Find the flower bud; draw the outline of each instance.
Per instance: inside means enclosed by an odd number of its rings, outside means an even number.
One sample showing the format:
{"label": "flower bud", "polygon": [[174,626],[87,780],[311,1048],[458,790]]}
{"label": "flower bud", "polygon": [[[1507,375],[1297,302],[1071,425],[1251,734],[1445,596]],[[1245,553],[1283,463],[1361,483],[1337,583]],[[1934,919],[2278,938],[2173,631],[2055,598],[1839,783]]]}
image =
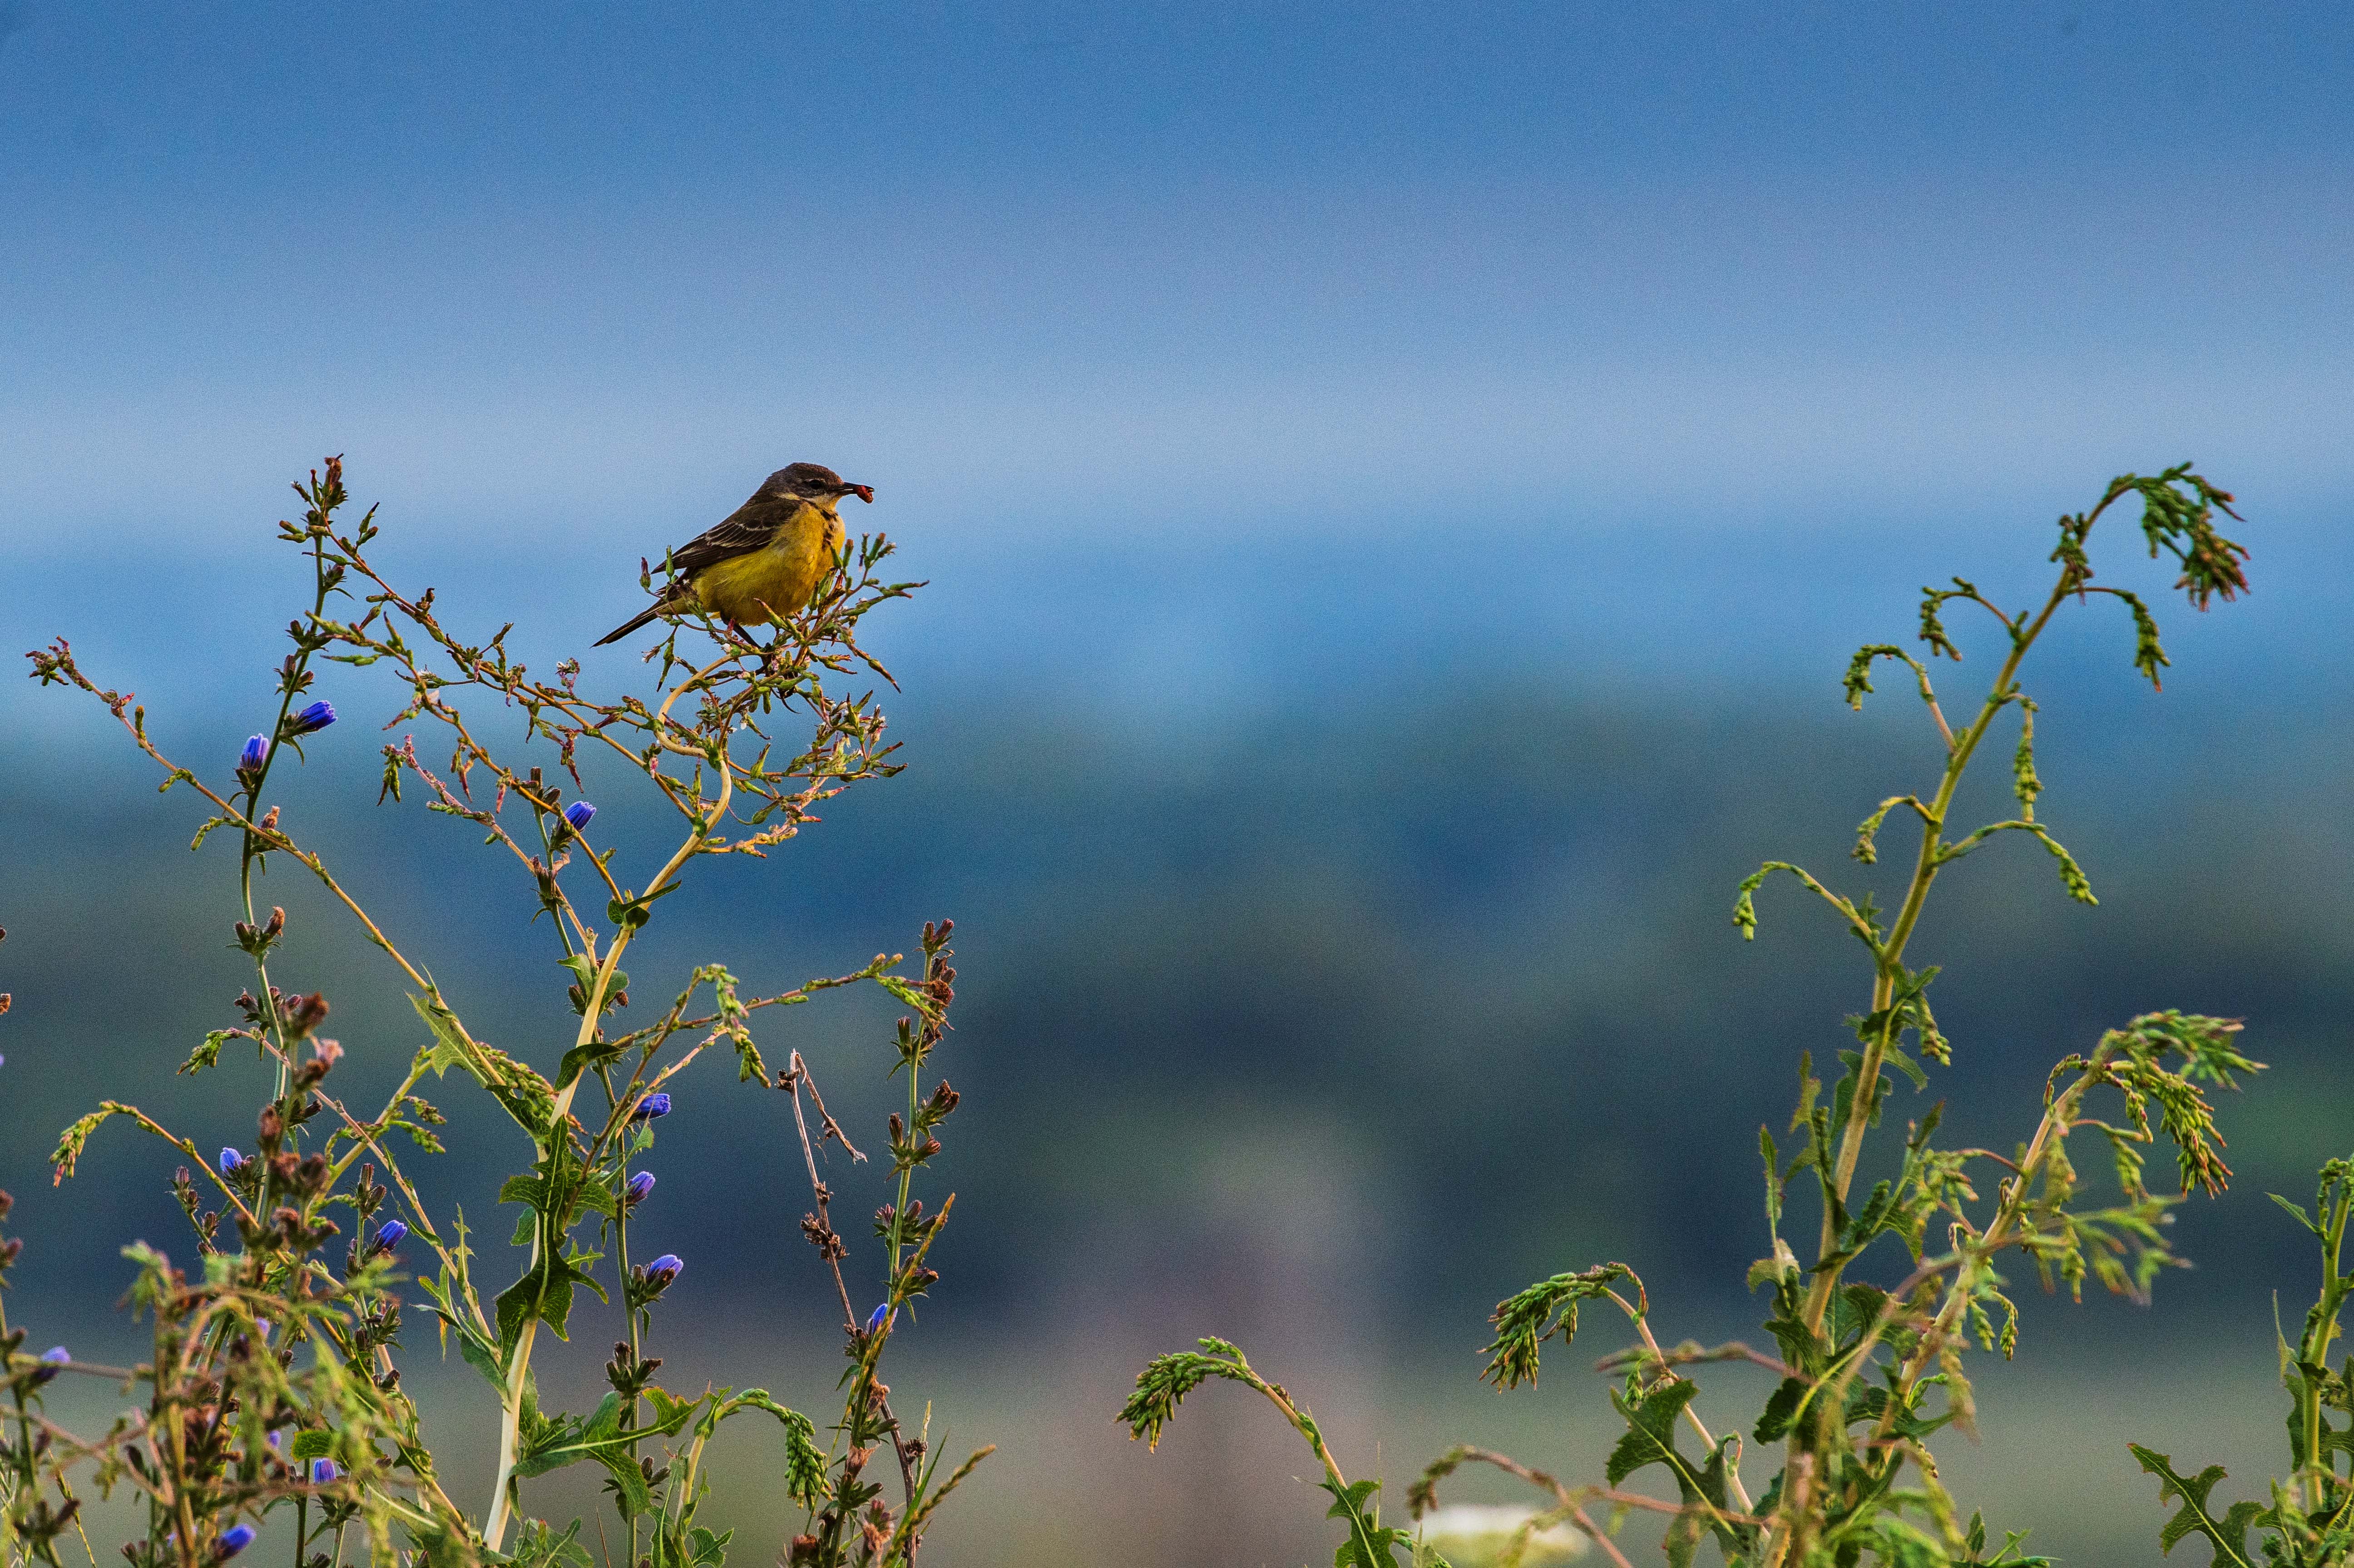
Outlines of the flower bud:
{"label": "flower bud", "polygon": [[335,722],[337,716],[332,705],[323,700],[313,703],[287,718],[284,732],[291,736],[306,736],[323,729]]}
{"label": "flower bud", "polygon": [[268,757],[269,744],[266,736],[257,734],[249,737],[241,750],[238,764],[238,771],[241,774],[258,773],[261,769]]}
{"label": "flower bud", "polygon": [[316,1457],[311,1463],[309,1475],[312,1484],[323,1486],[335,1482],[342,1478],[342,1470],[334,1460],[325,1457]]}
{"label": "flower bud", "polygon": [[665,1288],[683,1272],[684,1263],[675,1254],[664,1254],[645,1266],[645,1281],[651,1290],[656,1293]]}
{"label": "flower bud", "polygon": [[387,1252],[398,1246],[408,1234],[408,1227],[398,1219],[388,1219],[378,1228],[372,1238],[369,1249],[371,1254]]}
{"label": "flower bud", "polygon": [[631,1176],[624,1185],[623,1197],[626,1203],[632,1206],[642,1202],[650,1194],[656,1183],[656,1177],[651,1171],[639,1171]]}
{"label": "flower bud", "polygon": [[217,1157],[217,1164],[220,1174],[225,1178],[234,1177],[247,1163],[246,1158],[234,1147],[223,1147]]}
{"label": "flower bud", "polygon": [[666,1092],[657,1092],[644,1097],[631,1114],[631,1121],[646,1121],[670,1114],[672,1107],[671,1096]]}
{"label": "flower bud", "polygon": [[864,1332],[870,1337],[879,1333],[886,1325],[892,1317],[888,1300],[877,1305],[866,1322]]}
{"label": "flower bud", "polygon": [[71,1361],[71,1356],[68,1349],[60,1345],[52,1348],[38,1358],[41,1366],[34,1373],[31,1381],[37,1385],[47,1383],[55,1377],[58,1370]]}
{"label": "flower bud", "polygon": [[565,821],[576,832],[585,829],[596,814],[597,809],[593,804],[585,800],[578,800],[564,809],[563,816]]}
{"label": "flower bud", "polygon": [[221,1533],[215,1546],[214,1554],[216,1561],[225,1561],[238,1554],[253,1542],[258,1532],[250,1524],[238,1523]]}

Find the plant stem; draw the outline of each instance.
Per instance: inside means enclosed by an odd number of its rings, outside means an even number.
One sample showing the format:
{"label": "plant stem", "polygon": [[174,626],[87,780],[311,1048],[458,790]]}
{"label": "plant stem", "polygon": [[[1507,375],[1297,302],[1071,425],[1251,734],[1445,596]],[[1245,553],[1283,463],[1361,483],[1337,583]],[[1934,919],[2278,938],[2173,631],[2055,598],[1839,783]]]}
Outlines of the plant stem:
{"label": "plant stem", "polygon": [[[2016,674],[2026,654],[2064,598],[2064,577],[2032,623],[2013,636],[2013,647],[2001,666],[1977,718],[1954,742],[1937,790],[1923,818],[1920,842],[1911,882],[1886,938],[1875,946],[1876,966],[1872,1008],[1875,1014],[1887,1014],[1875,1036],[1867,1043],[1840,1141],[1834,1171],[1836,1194],[1843,1202],[1850,1189],[1876,1102],[1879,1080],[1900,1024],[1889,1012],[1903,975],[1903,958],[1940,868],[1944,824],[1964,773],[1993,720],[2014,697]],[[1805,1307],[1805,1322],[1818,1331],[1843,1270],[1833,1262],[1818,1270]],[[1819,1259],[1829,1260],[1838,1242],[1833,1211],[1825,1206]]]}
{"label": "plant stem", "polygon": [[[310,650],[298,649],[293,668],[284,679],[280,709],[271,726],[260,767],[255,770],[247,789],[245,817],[250,821],[260,815],[260,796],[269,772],[277,757],[292,704],[309,662]],[[258,1000],[266,1015],[268,1031],[276,1037],[281,1047],[274,1098],[284,1099],[289,1084],[288,1044],[270,979],[266,948],[254,954],[259,984]],[[239,889],[246,925],[257,925],[252,880],[260,851],[255,832],[249,826],[242,832]],[[314,568],[314,603],[312,618],[314,621],[323,617],[328,592],[323,558],[324,536],[314,533],[313,544]]]}
{"label": "plant stem", "polygon": [[[631,1376],[634,1381],[642,1356],[640,1311],[626,1306],[627,1282],[632,1274],[628,1239],[628,1217],[631,1206],[627,1193],[629,1175],[626,1139],[620,1166],[614,1231],[619,1275],[623,1284],[628,1351],[631,1365]],[[638,1521],[634,1516],[624,1519],[630,1530],[629,1563],[633,1568],[638,1559]],[[623,1424],[633,1430],[637,1427],[641,1402],[637,1393],[631,1393]],[[601,1064],[596,1069],[610,1101],[618,1107],[608,1067]],[[630,1462],[637,1462],[637,1439],[633,1435],[630,1446]]]}
{"label": "plant stem", "polygon": [[[1877,1104],[1880,1078],[1902,1025],[1893,1008],[1905,972],[1903,957],[1945,858],[1944,829],[1962,777],[1999,713],[2018,696],[2017,674],[2027,654],[2066,598],[2082,585],[2074,566],[2065,561],[2040,612],[2004,622],[2011,643],[1976,718],[1958,736],[1952,736],[1941,710],[1935,710],[1941,734],[1949,736],[1946,761],[1937,791],[1921,816],[1921,838],[1907,889],[1884,939],[1870,940],[1875,962],[1871,1013],[1882,1018],[1860,1061],[1833,1169],[1832,1197],[1842,1206],[1850,1192]],[[1836,1257],[1839,1230],[1833,1202],[1825,1202],[1816,1270],[1801,1312],[1807,1329],[1819,1336],[1845,1268]],[[1794,1425],[1786,1446],[1790,1474],[1809,1454],[1814,1441],[1842,1436],[1834,1410]],[[1789,1561],[1800,1522],[1796,1497],[1786,1491],[1773,1541],[1764,1560],[1772,1568]],[[2099,517],[2128,487],[2114,483],[2074,530],[2080,546]],[[2017,1189],[2023,1194],[2027,1182],[2022,1173]]]}
{"label": "plant stem", "polygon": [[[1639,1310],[1614,1290],[1606,1289],[1605,1293],[1617,1304],[1634,1324],[1654,1361],[1664,1369],[1669,1363],[1667,1353],[1661,1349],[1648,1324],[1646,1310]],[[1755,1513],[1754,1503],[1739,1475],[1737,1455],[1726,1467],[1726,1480],[1744,1514]],[[1697,1414],[1693,1403],[1686,1403],[1683,1413],[1695,1435],[1712,1454],[1718,1442]]]}
{"label": "plant stem", "polygon": [[[485,1542],[493,1552],[501,1549],[510,1515],[510,1495],[518,1452],[521,1404],[538,1319],[535,1309],[524,1319],[511,1360],[502,1416],[500,1451],[493,1499],[483,1531]],[[709,810],[695,821],[686,838],[645,889],[647,899],[663,890],[723,821],[732,796],[733,774],[723,752],[718,763],[719,790]],[[586,995],[574,1050],[589,1045],[598,1034],[606,995],[636,927],[624,922],[615,931]],[[557,1090],[546,1138],[550,1141],[565,1137],[570,1105],[581,1079],[578,1075]],[[665,719],[671,704],[735,656],[729,652],[674,689],[656,715],[657,727]],[[535,1270],[562,1238],[549,1235],[545,1213],[535,1222],[531,1266]]]}
{"label": "plant stem", "polygon": [[[2338,1332],[2338,1318],[2351,1281],[2339,1272],[2339,1258],[2350,1209],[2354,1207],[2354,1179],[2337,1187],[2327,1209],[2316,1215],[2322,1244],[2323,1279],[2321,1294],[2309,1317],[2296,1353],[2303,1365],[2325,1366],[2329,1344]],[[2328,1506],[2330,1490],[2336,1479],[2334,1454],[2323,1450],[2323,1416],[2320,1392],[2307,1376],[2297,1378],[2296,1398],[2307,1469],[2303,1484],[2308,1509],[2316,1513]]]}

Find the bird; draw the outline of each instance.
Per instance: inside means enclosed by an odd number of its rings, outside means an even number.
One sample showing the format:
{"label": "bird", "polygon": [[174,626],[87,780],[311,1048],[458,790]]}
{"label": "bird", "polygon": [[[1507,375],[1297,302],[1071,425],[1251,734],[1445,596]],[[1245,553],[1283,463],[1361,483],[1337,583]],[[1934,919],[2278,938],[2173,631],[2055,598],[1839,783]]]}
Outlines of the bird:
{"label": "bird", "polygon": [[873,487],[843,480],[832,469],[802,461],[771,473],[746,503],[723,521],[668,555],[671,579],[655,603],[596,642],[598,647],[615,642],[661,616],[699,608],[738,624],[775,621],[803,606],[846,537],[836,506],[843,497],[853,494],[872,504]]}

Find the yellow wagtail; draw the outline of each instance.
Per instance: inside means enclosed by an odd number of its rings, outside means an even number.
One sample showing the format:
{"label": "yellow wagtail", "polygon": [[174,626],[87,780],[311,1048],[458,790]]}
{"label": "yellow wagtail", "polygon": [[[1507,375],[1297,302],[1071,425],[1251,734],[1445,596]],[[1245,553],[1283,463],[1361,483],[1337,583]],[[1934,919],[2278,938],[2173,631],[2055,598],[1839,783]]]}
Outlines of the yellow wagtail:
{"label": "yellow wagtail", "polygon": [[843,496],[853,494],[871,504],[872,487],[843,481],[833,471],[813,462],[797,462],[770,475],[744,504],[720,523],[669,555],[670,582],[654,604],[598,641],[599,646],[614,642],[661,616],[697,607],[739,624],[775,621],[805,605],[846,536],[836,505]]}

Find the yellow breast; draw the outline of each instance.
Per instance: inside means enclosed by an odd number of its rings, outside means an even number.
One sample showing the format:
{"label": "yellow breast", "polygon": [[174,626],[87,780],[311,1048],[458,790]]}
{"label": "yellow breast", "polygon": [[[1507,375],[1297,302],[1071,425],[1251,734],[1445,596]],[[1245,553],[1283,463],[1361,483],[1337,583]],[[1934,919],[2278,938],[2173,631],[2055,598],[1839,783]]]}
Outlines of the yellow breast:
{"label": "yellow breast", "polygon": [[741,623],[760,623],[782,619],[803,608],[843,543],[845,532],[837,513],[804,503],[777,530],[766,546],[707,566],[691,580],[699,600],[709,610]]}

